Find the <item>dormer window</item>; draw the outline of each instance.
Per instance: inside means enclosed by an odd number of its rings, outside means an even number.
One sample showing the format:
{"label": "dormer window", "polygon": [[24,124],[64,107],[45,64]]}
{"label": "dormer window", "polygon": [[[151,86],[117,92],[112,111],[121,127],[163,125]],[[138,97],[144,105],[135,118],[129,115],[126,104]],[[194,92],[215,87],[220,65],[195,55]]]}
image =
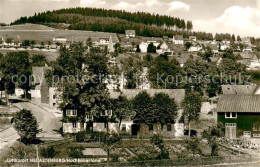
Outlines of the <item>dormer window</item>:
{"label": "dormer window", "polygon": [[66,111],[66,116],[77,116],[77,110],[69,109],[67,110]]}

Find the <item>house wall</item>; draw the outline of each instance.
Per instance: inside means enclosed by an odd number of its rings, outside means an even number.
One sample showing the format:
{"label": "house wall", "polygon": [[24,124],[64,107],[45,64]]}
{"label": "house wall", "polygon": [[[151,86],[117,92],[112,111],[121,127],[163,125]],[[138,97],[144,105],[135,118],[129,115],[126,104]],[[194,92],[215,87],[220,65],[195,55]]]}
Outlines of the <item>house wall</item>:
{"label": "house wall", "polygon": [[151,137],[156,134],[158,134],[164,137],[171,137],[171,138],[175,137],[175,131],[176,133],[174,126],[174,124],[171,124],[171,131],[167,131],[167,125],[164,125],[162,130],[161,125],[162,124],[153,124],[153,131],[149,131],[149,126],[145,124],[141,124],[140,127],[140,132],[139,130],[138,134],[141,138],[142,136],[147,137]]}
{"label": "house wall", "polygon": [[[52,109],[58,109],[58,96],[55,88],[51,87],[49,89],[49,108]],[[56,96],[56,98],[53,97]]]}
{"label": "house wall", "polygon": [[[253,134],[260,134],[260,131],[254,131],[252,130],[253,126],[253,123],[256,122],[260,123],[260,113],[237,113],[237,118],[225,118],[225,113],[219,112],[218,115],[218,122],[222,122],[225,127],[225,123],[236,123],[237,125],[236,136],[238,137],[242,136],[244,131],[251,131],[251,137],[253,137]],[[222,130],[225,132],[225,129]]]}
{"label": "house wall", "polygon": [[[108,126],[109,132],[122,133],[126,133],[131,134],[131,129],[133,122],[134,121],[123,121],[122,120],[121,125],[119,130],[119,123],[108,123]],[[107,128],[105,128],[105,124],[103,123],[94,122],[93,125],[93,131],[100,132],[107,132]],[[123,132],[122,129],[124,123],[126,126],[126,132]]]}
{"label": "house wall", "polygon": [[[107,132],[107,128],[105,128],[105,123],[94,122],[93,125],[93,131],[100,132]],[[118,123],[108,123],[108,126],[109,132],[118,132],[119,130],[119,128]]]}
{"label": "house wall", "polygon": [[75,133],[79,132],[81,128],[80,129],[81,125],[78,121],[77,123],[77,127],[75,128],[73,128],[73,123],[64,123],[62,124],[63,128],[63,133]]}
{"label": "house wall", "polygon": [[20,88],[15,88],[15,96],[18,97],[19,97],[24,94],[24,90]]}

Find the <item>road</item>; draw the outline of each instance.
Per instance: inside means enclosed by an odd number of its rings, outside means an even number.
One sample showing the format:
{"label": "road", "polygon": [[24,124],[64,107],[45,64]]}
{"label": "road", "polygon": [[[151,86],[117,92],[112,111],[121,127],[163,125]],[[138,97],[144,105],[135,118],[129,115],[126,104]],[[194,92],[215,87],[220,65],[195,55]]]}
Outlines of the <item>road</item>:
{"label": "road", "polygon": [[16,141],[18,141],[16,140],[20,138],[20,137],[17,133],[15,129],[12,127],[9,128],[4,130],[0,132],[0,155],[2,155],[2,150],[3,152],[4,147],[9,146],[10,146]]}
{"label": "road", "polygon": [[42,133],[41,131],[37,136],[37,137],[54,138],[61,138],[61,135],[53,131],[53,130],[57,130],[61,127],[58,126],[57,119],[54,115],[44,109],[43,108],[29,102],[17,102],[19,103],[14,103],[12,104],[20,109],[24,109],[31,110],[33,114],[36,118],[39,125],[39,128],[42,129]]}

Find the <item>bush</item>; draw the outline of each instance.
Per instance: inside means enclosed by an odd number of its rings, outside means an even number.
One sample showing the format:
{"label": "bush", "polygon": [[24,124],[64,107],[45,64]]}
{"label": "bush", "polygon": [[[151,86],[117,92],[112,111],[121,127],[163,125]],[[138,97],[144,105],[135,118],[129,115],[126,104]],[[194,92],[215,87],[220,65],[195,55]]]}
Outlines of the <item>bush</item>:
{"label": "bush", "polygon": [[76,142],[84,142],[85,141],[86,133],[87,132],[78,132],[76,135]]}
{"label": "bush", "polygon": [[55,156],[58,152],[55,150],[53,146],[48,146],[47,148],[43,148],[40,153],[42,157],[47,158],[51,158],[55,157]]}
{"label": "bush", "polygon": [[0,99],[0,105],[5,105],[7,104]]}
{"label": "bush", "polygon": [[81,146],[77,147],[70,147],[69,150],[69,154],[68,154],[70,158],[83,158],[84,156],[82,152],[84,148]]}

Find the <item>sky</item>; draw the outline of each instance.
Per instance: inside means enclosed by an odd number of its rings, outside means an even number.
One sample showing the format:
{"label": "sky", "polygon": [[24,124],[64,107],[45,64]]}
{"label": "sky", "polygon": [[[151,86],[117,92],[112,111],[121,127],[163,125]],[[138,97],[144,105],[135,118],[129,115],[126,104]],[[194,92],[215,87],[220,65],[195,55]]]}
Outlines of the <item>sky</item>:
{"label": "sky", "polygon": [[260,0],[141,0],[70,0],[0,0],[0,22],[9,23],[23,16],[27,16],[34,15],[34,13],[42,12],[48,10],[52,10],[73,7],[93,7],[111,9],[119,9],[133,12],[136,11],[141,11],[154,13],[164,15],[168,15],[182,18],[186,20],[192,20],[193,24],[193,30],[198,31],[203,31],[215,33],[230,33],[242,36],[249,36],[260,37]]}

